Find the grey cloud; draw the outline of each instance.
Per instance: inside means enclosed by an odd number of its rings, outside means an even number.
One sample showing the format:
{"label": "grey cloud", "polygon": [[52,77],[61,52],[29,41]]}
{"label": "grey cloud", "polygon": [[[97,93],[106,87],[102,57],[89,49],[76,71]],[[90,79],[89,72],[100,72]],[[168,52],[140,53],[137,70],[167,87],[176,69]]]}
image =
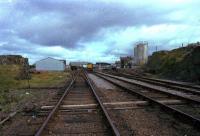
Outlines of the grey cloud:
{"label": "grey cloud", "polygon": [[[136,27],[141,28],[141,26],[150,26],[160,24],[165,24],[172,23],[177,24],[184,23],[184,21],[175,19],[168,18],[168,14],[173,14],[174,11],[181,10],[185,11],[185,7],[190,10],[189,14],[199,6],[192,7],[192,4],[188,8],[186,4],[184,7],[180,6],[177,7],[174,5],[166,7],[163,5],[159,8],[155,5],[128,5],[115,2],[109,3],[99,1],[83,0],[61,0],[57,1],[53,0],[16,0],[16,4],[0,5],[0,6],[5,12],[1,18],[2,13],[0,13],[0,42],[8,41],[8,44],[0,47],[0,50],[3,50],[7,52],[12,51],[21,52],[25,52],[29,54],[40,55],[33,49],[39,46],[53,46],[58,45],[71,50],[76,50],[84,47],[83,45],[91,46],[89,42],[98,41],[104,41],[104,33],[99,33],[106,29],[118,28],[114,32],[120,31],[129,27]],[[113,43],[106,45],[109,47],[102,56],[109,54],[117,56],[132,55],[133,49],[131,45],[130,48],[121,46],[121,52],[114,51],[111,44],[116,44],[120,45],[120,43]],[[170,41],[162,41],[162,47],[160,44],[160,49],[166,47],[163,43],[169,44],[172,39],[166,39]],[[141,35],[139,40],[144,40],[149,38]],[[153,47],[150,50],[151,53],[154,49]],[[113,36],[111,32],[109,36]],[[51,53],[47,54],[44,55],[51,55]],[[192,17],[197,15],[195,13]]]}
{"label": "grey cloud", "polygon": [[[66,48],[75,48],[79,45],[77,43],[80,41],[86,42],[91,40],[91,38],[95,37],[96,33],[102,29],[117,26],[124,27],[142,25],[140,24],[153,25],[151,24],[166,22],[160,15],[164,11],[156,11],[151,8],[143,7],[135,8],[131,8],[124,5],[116,4],[111,5],[106,3],[100,2],[95,2],[87,1],[83,3],[80,1],[61,1],[57,2],[50,0],[49,1],[45,0],[43,1],[36,0],[32,1],[21,1],[16,4],[15,7],[20,14],[16,15],[20,18],[15,19],[21,21],[17,23],[14,29],[18,32],[18,36],[27,40],[33,43],[49,46],[58,45],[64,46]],[[57,19],[57,21],[54,20]]]}

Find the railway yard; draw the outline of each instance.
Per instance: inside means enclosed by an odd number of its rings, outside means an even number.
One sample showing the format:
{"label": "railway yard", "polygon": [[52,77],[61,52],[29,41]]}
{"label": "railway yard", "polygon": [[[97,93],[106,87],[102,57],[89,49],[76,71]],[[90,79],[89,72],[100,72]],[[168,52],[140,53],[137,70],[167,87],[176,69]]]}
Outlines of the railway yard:
{"label": "railway yard", "polygon": [[200,136],[200,31],[198,31],[200,27],[199,11],[200,0],[150,0],[146,1],[126,0],[121,1],[111,0],[58,0],[0,0],[0,124],[0,136]]}
{"label": "railway yard", "polygon": [[76,70],[75,72],[71,72],[72,77],[68,79],[63,87],[53,91],[55,93],[50,93],[50,91],[47,87],[47,93],[52,95],[44,97],[42,102],[37,109],[23,110],[18,113],[7,121],[5,121],[1,128],[1,135],[51,135],[55,136],[60,135],[118,135],[153,136],[200,136],[200,86],[191,84],[166,80],[162,80],[144,77],[127,73],[118,72],[110,70],[108,71],[96,71]]}

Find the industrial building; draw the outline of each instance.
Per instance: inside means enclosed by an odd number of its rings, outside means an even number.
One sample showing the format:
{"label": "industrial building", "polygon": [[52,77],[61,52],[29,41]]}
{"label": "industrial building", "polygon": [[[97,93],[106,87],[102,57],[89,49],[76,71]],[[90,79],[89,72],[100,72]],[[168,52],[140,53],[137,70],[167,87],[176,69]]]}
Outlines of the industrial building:
{"label": "industrial building", "polygon": [[97,69],[111,69],[111,64],[110,63],[102,62],[97,62],[95,66]]}
{"label": "industrial building", "polygon": [[117,61],[115,62],[116,68],[121,68],[121,61]]}
{"label": "industrial building", "polygon": [[36,62],[35,64],[37,72],[38,71],[64,71],[66,66],[66,61],[64,60],[60,60],[49,57],[47,58],[46,58]]}
{"label": "industrial building", "polygon": [[148,59],[148,42],[147,42],[141,41],[143,42],[137,42],[134,48],[134,64],[137,65],[143,65],[147,63]]}
{"label": "industrial building", "polygon": [[77,70],[75,69],[86,67],[89,62],[84,62],[78,61],[76,62],[70,62],[69,65],[72,70]]}
{"label": "industrial building", "polygon": [[132,66],[132,62],[133,58],[131,56],[127,56],[125,57],[120,57],[120,60],[121,68],[131,68]]}

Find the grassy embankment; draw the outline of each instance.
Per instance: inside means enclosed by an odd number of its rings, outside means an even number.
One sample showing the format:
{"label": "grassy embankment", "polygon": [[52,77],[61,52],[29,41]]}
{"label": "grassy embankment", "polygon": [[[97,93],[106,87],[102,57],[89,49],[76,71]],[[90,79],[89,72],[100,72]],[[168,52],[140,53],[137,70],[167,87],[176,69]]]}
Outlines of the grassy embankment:
{"label": "grassy embankment", "polygon": [[[8,111],[17,104],[18,104],[23,101],[36,97],[40,97],[39,96],[37,91],[37,95],[34,91],[35,90],[30,91],[27,89],[23,89],[21,88],[26,88],[28,87],[28,83],[27,80],[16,80],[15,78],[19,72],[19,66],[17,65],[0,65],[0,111]],[[30,87],[57,87],[65,82],[69,76],[69,73],[65,72],[41,72],[43,73],[35,74],[31,74],[30,85]]]}
{"label": "grassy embankment", "polygon": [[161,51],[153,53],[151,57],[150,57],[147,65],[148,71],[155,74],[160,76],[161,77],[178,80],[193,82],[200,82],[200,46],[192,45],[189,46],[180,48],[169,51]]}
{"label": "grassy embankment", "polygon": [[[19,66],[15,65],[6,65],[4,66],[0,66],[0,89],[10,89],[23,88],[28,87],[28,83],[27,80],[16,80],[15,78],[19,72]],[[69,73],[65,72],[41,72],[43,73],[35,74],[31,74],[30,85],[32,87],[54,87],[59,86],[59,84],[67,79],[68,76],[69,78]]]}

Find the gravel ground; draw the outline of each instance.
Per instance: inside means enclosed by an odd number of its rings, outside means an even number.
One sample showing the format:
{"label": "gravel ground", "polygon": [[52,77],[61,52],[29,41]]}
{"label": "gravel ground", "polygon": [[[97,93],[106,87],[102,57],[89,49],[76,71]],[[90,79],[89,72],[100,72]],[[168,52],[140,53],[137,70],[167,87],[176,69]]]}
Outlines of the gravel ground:
{"label": "gravel ground", "polygon": [[[109,110],[109,113],[114,121],[117,127],[123,135],[147,136],[187,136],[195,136],[200,135],[200,133],[195,130],[191,127],[185,124],[179,122],[172,117],[167,114],[166,114],[156,107],[146,106],[140,106],[134,105],[134,109],[120,110]],[[105,102],[130,101],[130,100],[135,101],[139,100],[138,99],[137,97],[130,95],[132,94],[125,93],[120,89],[116,87],[115,87],[106,81],[94,75],[91,74],[89,75],[98,90],[98,94],[100,95],[102,100]],[[103,83],[107,83],[105,84],[105,88]]]}
{"label": "gravel ground", "polygon": [[112,89],[110,90],[115,89],[115,86],[108,83],[107,81],[103,80],[100,78],[92,74],[87,75],[90,77],[98,88],[106,89],[107,90]]}
{"label": "gravel ground", "polygon": [[88,106],[83,107],[69,108],[69,107],[62,110],[58,109],[60,110],[55,114],[54,118],[51,119],[42,135],[72,135],[87,136],[100,135],[98,136],[106,135],[110,135],[110,130],[106,123],[105,122],[105,118],[102,113],[98,106],[93,107],[89,106],[88,105],[91,104],[97,104],[97,102],[94,97],[91,90],[90,90],[88,86],[82,77],[78,76],[76,80],[75,84],[68,94],[64,99],[62,103],[62,105],[69,106],[69,105],[78,106],[85,104]]}
{"label": "gravel ground", "polygon": [[[110,79],[113,81],[118,83],[119,84],[127,87],[134,90],[135,91],[139,92],[146,96],[150,97],[157,100],[182,100],[181,98],[177,98],[174,96],[160,92],[154,91],[149,90],[140,88],[141,87],[136,87],[136,86],[125,82],[119,81],[119,80],[108,77],[105,78]],[[197,118],[200,118],[200,105],[193,103],[188,103],[188,104],[172,105],[169,106],[172,107],[173,107],[182,111]]]}
{"label": "gravel ground", "polygon": [[34,95],[27,100],[22,101],[24,102],[20,102],[21,106],[17,108],[19,108],[23,110],[20,112],[9,121],[4,124],[5,125],[0,128],[0,135],[4,136],[13,135],[22,135],[35,134],[33,133],[37,128],[38,130],[38,125],[44,118],[43,116],[43,118],[32,116],[24,116],[24,112],[26,112],[34,115],[34,111],[37,111],[40,107],[41,106],[46,104],[51,100],[53,96],[55,96],[58,91],[58,90],[53,89],[49,90],[43,89],[39,90],[33,89],[35,90],[29,90],[29,93]]}
{"label": "gravel ground", "polygon": [[178,95],[183,96],[189,98],[196,99],[198,101],[200,98],[200,96],[199,95],[195,95],[190,93],[178,90],[167,88],[168,87],[158,86],[156,84],[156,86],[150,83],[148,83],[134,79],[126,78],[127,77],[116,76],[123,80],[134,83],[142,84],[142,85],[157,89],[168,92],[169,93]]}

